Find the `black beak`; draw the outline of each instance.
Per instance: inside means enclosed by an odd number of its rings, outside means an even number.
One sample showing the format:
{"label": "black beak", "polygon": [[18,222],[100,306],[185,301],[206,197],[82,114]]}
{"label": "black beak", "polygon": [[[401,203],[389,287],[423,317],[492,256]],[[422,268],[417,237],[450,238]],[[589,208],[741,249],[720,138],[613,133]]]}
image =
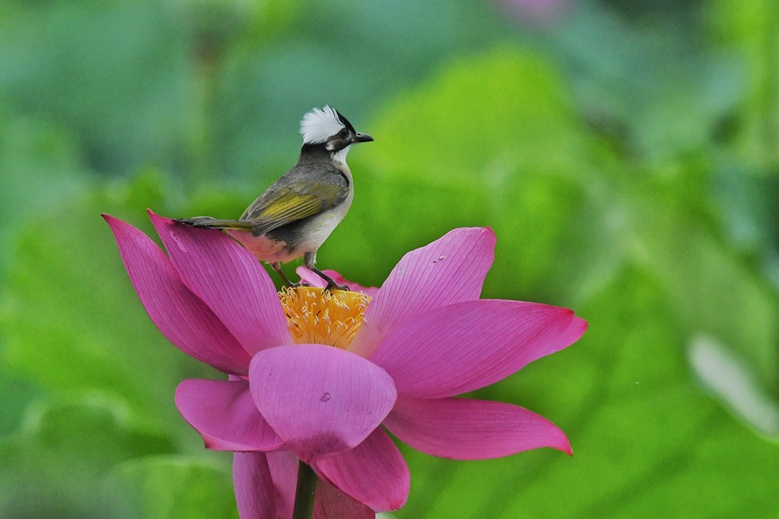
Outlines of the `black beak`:
{"label": "black beak", "polygon": [[369,142],[374,141],[373,137],[367,134],[358,132],[356,133],[355,133],[353,138],[353,142]]}

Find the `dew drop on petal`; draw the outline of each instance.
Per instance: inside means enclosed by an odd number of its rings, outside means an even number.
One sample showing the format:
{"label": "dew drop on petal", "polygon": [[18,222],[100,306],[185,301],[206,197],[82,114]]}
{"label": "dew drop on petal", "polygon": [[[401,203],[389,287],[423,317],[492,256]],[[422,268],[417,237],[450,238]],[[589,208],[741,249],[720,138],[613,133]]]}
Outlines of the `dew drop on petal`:
{"label": "dew drop on petal", "polygon": [[187,251],[186,247],[182,241],[180,235],[175,231],[170,231],[170,235],[172,239],[176,242],[176,244],[181,251],[182,252],[186,253]]}
{"label": "dew drop on petal", "polygon": [[324,403],[329,401],[331,397],[329,392],[326,392],[321,396],[320,401]]}

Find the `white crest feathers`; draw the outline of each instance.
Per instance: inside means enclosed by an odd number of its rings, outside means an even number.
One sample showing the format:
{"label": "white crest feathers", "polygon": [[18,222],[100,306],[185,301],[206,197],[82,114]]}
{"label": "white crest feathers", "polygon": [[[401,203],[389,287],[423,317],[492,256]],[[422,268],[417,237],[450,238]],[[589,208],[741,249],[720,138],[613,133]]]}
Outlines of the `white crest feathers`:
{"label": "white crest feathers", "polygon": [[335,110],[326,104],[322,109],[316,108],[305,114],[301,122],[300,132],[303,136],[304,143],[309,144],[316,144],[325,142],[327,138],[337,133],[346,126],[341,122],[340,118]]}

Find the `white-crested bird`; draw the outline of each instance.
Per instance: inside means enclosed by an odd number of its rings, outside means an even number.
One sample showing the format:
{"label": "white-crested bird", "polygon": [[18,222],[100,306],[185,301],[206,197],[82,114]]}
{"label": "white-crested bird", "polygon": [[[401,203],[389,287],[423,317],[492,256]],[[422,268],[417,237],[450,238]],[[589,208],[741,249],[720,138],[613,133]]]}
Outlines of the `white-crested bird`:
{"label": "white-crested bird", "polygon": [[306,113],[301,122],[300,132],[303,136],[303,143],[297,164],[283,175],[249,206],[239,220],[226,220],[209,217],[197,217],[177,220],[196,227],[222,230],[241,243],[258,259],[269,264],[288,285],[292,284],[284,274],[281,264],[303,256],[305,266],[327,281],[328,289],[341,288],[329,277],[316,268],[316,252],[345,216],[353,200],[353,178],[345,159],[352,144],[373,141],[372,136],[357,132],[347,119],[336,110],[326,105]]}

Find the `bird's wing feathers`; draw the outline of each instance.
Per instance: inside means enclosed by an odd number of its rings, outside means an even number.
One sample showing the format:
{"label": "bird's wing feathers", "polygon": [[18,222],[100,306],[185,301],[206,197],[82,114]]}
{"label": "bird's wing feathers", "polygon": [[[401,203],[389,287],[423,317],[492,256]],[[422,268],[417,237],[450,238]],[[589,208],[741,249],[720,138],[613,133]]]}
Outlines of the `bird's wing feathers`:
{"label": "bird's wing feathers", "polygon": [[334,167],[327,165],[327,174],[318,174],[316,180],[312,180],[307,168],[296,168],[292,170],[273,185],[247,209],[241,219],[252,223],[252,233],[257,236],[287,224],[324,212],[337,206],[347,198],[349,191],[349,183],[343,174]]}

